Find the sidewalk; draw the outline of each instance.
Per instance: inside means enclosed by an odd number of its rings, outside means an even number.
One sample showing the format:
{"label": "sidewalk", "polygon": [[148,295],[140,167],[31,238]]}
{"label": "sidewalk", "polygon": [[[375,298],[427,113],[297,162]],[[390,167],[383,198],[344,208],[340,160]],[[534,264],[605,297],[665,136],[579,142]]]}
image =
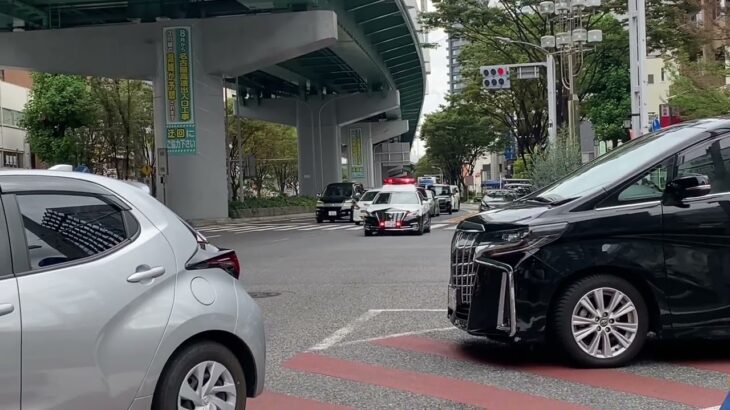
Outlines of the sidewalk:
{"label": "sidewalk", "polygon": [[223,224],[237,222],[269,222],[282,221],[301,220],[309,218],[314,220],[314,213],[303,213],[301,214],[294,214],[264,217],[231,218],[207,219],[188,221],[192,225],[196,227],[207,226],[205,225]]}

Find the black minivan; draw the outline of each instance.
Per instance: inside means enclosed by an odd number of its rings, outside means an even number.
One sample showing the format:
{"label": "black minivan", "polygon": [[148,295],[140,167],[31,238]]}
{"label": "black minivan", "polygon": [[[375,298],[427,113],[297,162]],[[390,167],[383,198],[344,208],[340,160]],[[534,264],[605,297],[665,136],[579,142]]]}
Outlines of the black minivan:
{"label": "black minivan", "polygon": [[484,212],[459,223],[452,241],[450,282],[448,292],[448,316],[454,325],[470,333],[503,341],[531,342],[554,341],[576,364],[592,367],[611,367],[626,364],[640,351],[650,331],[660,338],[730,338],[730,119],[712,119],[689,122],[637,138],[602,156],[559,181],[518,200],[507,207]]}

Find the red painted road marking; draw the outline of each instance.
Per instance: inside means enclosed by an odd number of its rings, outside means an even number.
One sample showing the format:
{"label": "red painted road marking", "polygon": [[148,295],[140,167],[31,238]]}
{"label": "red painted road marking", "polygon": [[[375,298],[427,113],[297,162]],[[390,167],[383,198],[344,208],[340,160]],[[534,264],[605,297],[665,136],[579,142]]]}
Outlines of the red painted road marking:
{"label": "red painted road marking", "polygon": [[254,399],[248,399],[246,408],[253,410],[281,410],[286,409],[309,410],[348,410],[348,407],[325,403],[314,400],[302,398],[266,391],[260,396]]}
{"label": "red painted road marking", "polygon": [[359,362],[334,358],[312,353],[300,353],[284,363],[284,367],[295,370],[329,376],[418,394],[483,408],[504,409],[534,409],[551,410],[586,409],[581,406],[567,402],[489,386],[467,381],[429,374],[391,368]]}
{"label": "red painted road marking", "polygon": [[683,366],[691,367],[703,370],[707,370],[730,374],[730,360],[704,361],[695,360],[693,361],[679,361],[675,362],[675,364]]}
{"label": "red painted road marking", "polygon": [[721,390],[701,387],[609,369],[576,369],[558,366],[546,365],[512,365],[496,362],[491,363],[466,352],[456,343],[415,336],[405,336],[373,341],[377,345],[478,363],[487,364],[585,385],[686,404],[697,407],[706,407],[715,406],[724,400],[728,392]]}

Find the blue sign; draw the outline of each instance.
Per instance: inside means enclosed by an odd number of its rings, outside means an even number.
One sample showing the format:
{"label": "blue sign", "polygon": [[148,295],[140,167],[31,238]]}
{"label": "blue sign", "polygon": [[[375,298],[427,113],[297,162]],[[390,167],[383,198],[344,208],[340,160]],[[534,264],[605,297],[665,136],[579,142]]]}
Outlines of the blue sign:
{"label": "blue sign", "polygon": [[513,146],[509,145],[505,147],[504,155],[506,161],[514,160],[517,158],[517,154]]}

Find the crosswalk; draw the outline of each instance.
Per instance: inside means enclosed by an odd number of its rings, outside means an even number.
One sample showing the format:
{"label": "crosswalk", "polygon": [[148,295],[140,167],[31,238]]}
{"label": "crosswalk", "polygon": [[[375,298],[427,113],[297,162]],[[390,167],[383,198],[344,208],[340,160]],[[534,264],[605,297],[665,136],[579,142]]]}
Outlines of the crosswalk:
{"label": "crosswalk", "polygon": [[[300,232],[321,231],[325,232],[342,231],[362,231],[364,227],[348,223],[324,223],[320,224],[301,222],[292,222],[288,223],[232,223],[209,225],[196,228],[208,237],[213,237],[224,234],[242,234],[262,232],[279,232],[296,231]],[[450,230],[452,231],[456,229],[456,223],[433,223],[431,227],[431,231],[438,230]]]}

